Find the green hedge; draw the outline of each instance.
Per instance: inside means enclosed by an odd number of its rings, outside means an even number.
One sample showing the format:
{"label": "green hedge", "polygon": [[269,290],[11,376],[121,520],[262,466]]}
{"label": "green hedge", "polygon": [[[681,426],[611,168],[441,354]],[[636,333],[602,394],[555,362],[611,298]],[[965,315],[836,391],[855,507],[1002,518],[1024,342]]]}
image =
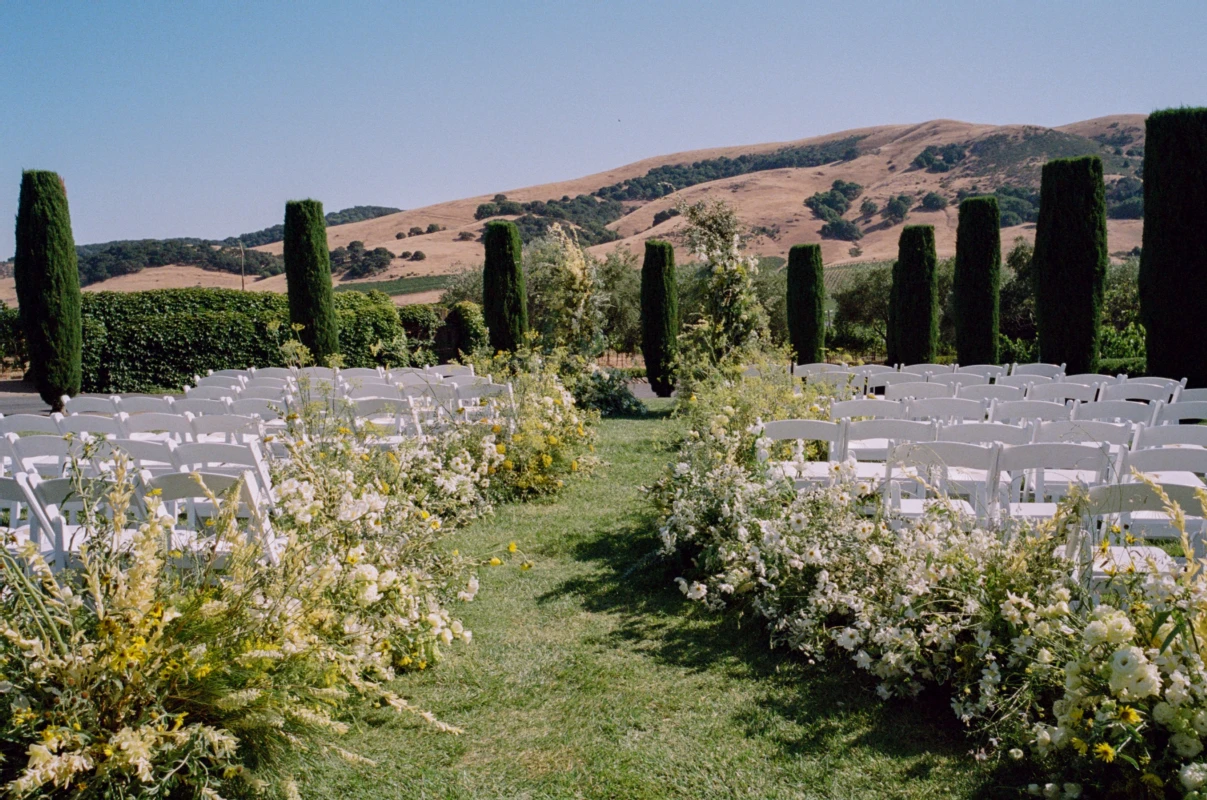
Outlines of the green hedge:
{"label": "green hedge", "polygon": [[463,301],[454,304],[449,310],[442,327],[437,333],[437,355],[441,361],[449,361],[474,352],[488,343],[488,333],[481,307],[470,301]]}
{"label": "green hedge", "polygon": [[1129,357],[1125,358],[1099,358],[1098,367],[1100,373],[1110,375],[1125,374],[1131,377],[1142,377],[1147,375],[1147,362],[1145,357]]}

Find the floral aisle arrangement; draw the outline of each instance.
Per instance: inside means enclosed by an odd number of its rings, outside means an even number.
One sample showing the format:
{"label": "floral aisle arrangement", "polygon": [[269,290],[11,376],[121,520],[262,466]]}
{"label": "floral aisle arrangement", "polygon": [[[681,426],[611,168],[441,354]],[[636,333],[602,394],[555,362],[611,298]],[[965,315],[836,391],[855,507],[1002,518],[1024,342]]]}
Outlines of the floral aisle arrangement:
{"label": "floral aisle arrangement", "polygon": [[978,759],[998,759],[1046,778],[1024,787],[1022,792],[1048,797],[1109,796],[1130,797],[1207,796],[1207,676],[1200,647],[1207,639],[1207,578],[1196,564],[1173,576],[1122,569],[1091,590],[1074,576],[1088,567],[1066,557],[1064,545],[1080,525],[1084,498],[1073,495],[1050,524],[979,527],[940,502],[912,522],[886,514],[871,486],[857,482],[849,465],[839,465],[831,486],[798,492],[774,462],[801,457],[761,438],[761,421],[820,414],[825,402],[803,396],[792,402],[776,388],[779,378],[759,377],[700,384],[681,405],[687,429],[675,460],[651,493],[661,512],[663,551],[686,558],[692,569],[675,580],[688,598],[714,610],[747,608],[765,619],[772,643],[794,649],[811,662],[842,659],[873,677],[879,697],[912,696],[931,686],[949,692],[953,711],[979,739]]}

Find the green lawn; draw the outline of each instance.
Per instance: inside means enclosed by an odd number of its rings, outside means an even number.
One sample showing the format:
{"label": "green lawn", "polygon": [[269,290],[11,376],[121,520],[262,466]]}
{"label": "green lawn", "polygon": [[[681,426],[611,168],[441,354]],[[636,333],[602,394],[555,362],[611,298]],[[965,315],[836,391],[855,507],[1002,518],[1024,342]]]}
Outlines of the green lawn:
{"label": "green lawn", "polygon": [[332,757],[298,777],[306,798],[863,798],[977,797],[985,794],[992,779],[967,754],[972,745],[957,727],[944,700],[883,704],[873,698],[869,684],[844,665],[811,666],[783,651],[769,651],[759,622],[714,616],[686,602],[672,583],[677,568],[654,557],[657,536],[640,485],[652,481],[669,455],[664,445],[675,424],[659,414],[645,420],[604,421],[599,453],[607,463],[592,479],[575,483],[556,504],[511,505],[458,533],[451,546],[486,557],[515,540],[536,565],[526,573],[513,566],[484,569],[477,601],[464,607],[463,618],[475,634],[472,645],[455,647],[438,669],[400,679],[398,689],[413,702],[466,731],[455,737],[379,710],[363,711],[344,745],[379,762],[377,767],[356,767]]}

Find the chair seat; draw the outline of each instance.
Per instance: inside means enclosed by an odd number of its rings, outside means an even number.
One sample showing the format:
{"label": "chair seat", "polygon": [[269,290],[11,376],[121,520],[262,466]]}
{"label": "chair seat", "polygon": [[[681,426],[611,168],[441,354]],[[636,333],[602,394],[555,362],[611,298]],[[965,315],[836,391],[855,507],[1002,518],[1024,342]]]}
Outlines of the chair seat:
{"label": "chair seat", "polygon": [[1019,503],[1010,503],[1005,506],[1008,515],[1012,518],[1030,520],[1041,520],[1055,517],[1058,507],[1058,503],[1038,502],[1021,502]]}
{"label": "chair seat", "polygon": [[1151,572],[1153,566],[1157,572],[1171,572],[1178,566],[1175,558],[1158,547],[1145,545],[1130,545],[1128,546],[1111,546],[1106,553],[1096,555],[1093,562],[1095,579],[1109,577],[1108,569],[1117,572]]}
{"label": "chair seat", "polygon": [[937,505],[949,505],[954,508],[957,513],[970,517],[976,517],[976,512],[966,500],[950,498],[944,499],[938,498],[916,499],[905,498],[901,500],[898,508],[894,509],[895,513],[905,517],[912,518],[921,517],[927,509]]}
{"label": "chair seat", "polygon": [[1186,471],[1154,471],[1143,474],[1156,483],[1167,484],[1171,484],[1201,488],[1207,488],[1207,484],[1195,473]]}
{"label": "chair seat", "polygon": [[875,439],[855,440],[848,443],[848,453],[859,461],[884,461],[887,457],[889,439],[877,438]]}

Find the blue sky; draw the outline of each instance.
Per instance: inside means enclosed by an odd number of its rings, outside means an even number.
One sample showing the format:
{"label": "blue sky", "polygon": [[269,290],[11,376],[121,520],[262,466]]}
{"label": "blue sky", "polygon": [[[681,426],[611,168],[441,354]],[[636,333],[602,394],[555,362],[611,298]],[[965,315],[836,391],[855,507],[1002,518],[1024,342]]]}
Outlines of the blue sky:
{"label": "blue sky", "polygon": [[[14,219],[22,168],[55,169],[67,181],[77,242],[176,236],[225,237],[280,222],[285,200],[312,195],[332,210],[363,203],[412,208],[435,202],[583,175],[649,156],[701,147],[794,139],[859,126],[950,118],[979,122],[1055,125],[1107,114],[1207,103],[1207,74],[1202,59],[1207,3],[1103,2],[673,2],[248,2],[0,3],[0,217]],[[0,259],[12,255],[12,227],[0,237]]]}

